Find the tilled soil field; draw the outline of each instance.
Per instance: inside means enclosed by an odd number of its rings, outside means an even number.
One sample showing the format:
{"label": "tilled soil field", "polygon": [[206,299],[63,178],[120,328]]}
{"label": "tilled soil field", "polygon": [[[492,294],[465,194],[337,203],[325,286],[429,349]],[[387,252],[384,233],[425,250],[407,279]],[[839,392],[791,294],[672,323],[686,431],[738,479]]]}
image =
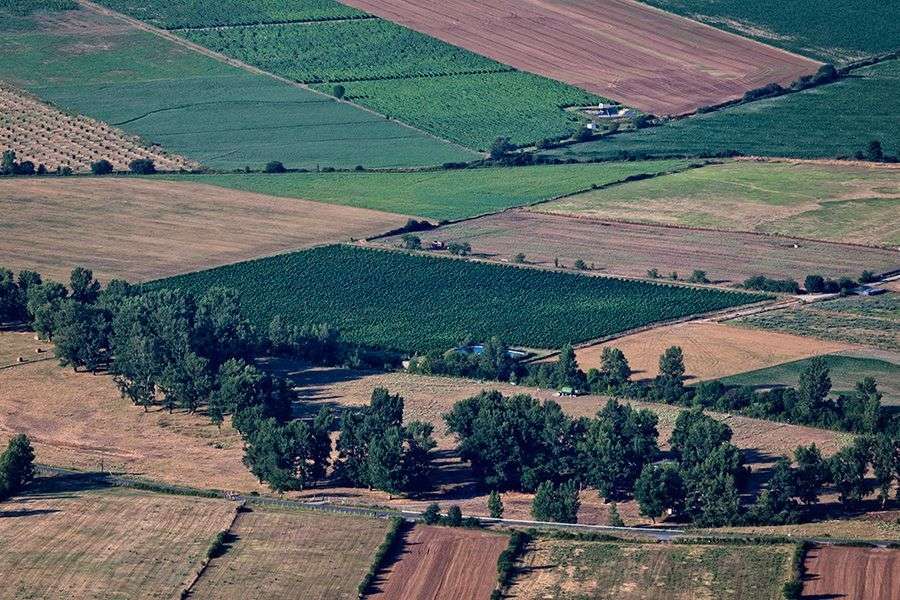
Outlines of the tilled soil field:
{"label": "tilled soil field", "polygon": [[[759,274],[778,279],[790,278],[801,281],[808,273],[820,273],[829,277],[858,277],[862,268],[878,272],[893,270],[900,262],[900,254],[894,250],[747,233],[625,223],[591,218],[539,213],[522,210],[509,210],[497,214],[449,225],[427,233],[428,239],[468,242],[474,254],[492,260],[510,262],[521,252],[529,263],[550,267],[558,260],[561,266],[571,268],[579,258],[595,273],[643,277],[653,268],[665,279],[674,271],[682,279],[689,278],[695,269],[703,270],[712,282],[736,284]],[[399,245],[399,236],[383,240],[387,245]]]}
{"label": "tilled soil field", "polygon": [[496,585],[496,571],[497,559],[508,543],[507,536],[474,530],[427,526],[416,524],[404,537],[400,556],[376,581],[375,586],[378,591],[368,596],[370,600],[452,600],[475,598],[488,598]]}
{"label": "tilled soil field", "polygon": [[520,69],[560,80],[653,114],[679,114],[741,96],[745,91],[774,82],[786,84],[819,68],[816,62],[629,0],[608,0],[602,3],[589,0],[495,0],[488,5],[474,0],[342,0],[347,4]]}
{"label": "tilled soil field", "polygon": [[407,218],[377,211],[227,190],[205,185],[119,177],[103,178],[20,178],[0,182],[0,214],[4,215],[3,234],[0,238],[0,265],[13,270],[30,269],[67,282],[70,270],[77,265],[91,268],[99,279],[124,278],[134,283],[329,242],[342,242],[399,227]]}
{"label": "tilled soil field", "polygon": [[807,554],[803,591],[803,598],[844,598],[856,600],[896,600],[900,586],[900,550],[877,548],[825,546],[812,548]]}

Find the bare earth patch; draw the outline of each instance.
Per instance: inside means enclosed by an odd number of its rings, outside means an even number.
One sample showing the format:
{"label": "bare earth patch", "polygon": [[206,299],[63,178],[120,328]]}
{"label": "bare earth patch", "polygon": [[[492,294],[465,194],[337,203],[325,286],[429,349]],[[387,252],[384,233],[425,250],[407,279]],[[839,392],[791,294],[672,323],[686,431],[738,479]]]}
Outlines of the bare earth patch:
{"label": "bare earth patch", "polygon": [[150,598],[169,599],[177,596],[199,563],[215,534],[229,525],[236,505],[219,500],[159,494],[112,488],[93,490],[59,487],[45,479],[37,481],[33,491],[3,503],[0,513],[0,570],[3,574],[0,599],[47,598],[91,599],[126,598]]}
{"label": "bare earth patch", "polygon": [[[138,159],[151,159],[159,171],[188,170],[198,168],[199,164],[177,155],[169,154],[158,147],[148,147],[138,138],[107,124],[84,116],[67,114],[11,86],[0,84],[0,150],[13,149],[19,161],[30,160],[37,166],[43,163],[49,171],[54,171],[61,166],[67,166],[75,172],[89,172],[92,163],[102,159],[108,160],[116,170],[126,171],[130,161]],[[67,51],[74,53],[83,52],[83,48],[71,48]]]}
{"label": "bare earth patch", "polygon": [[738,97],[748,90],[774,82],[785,84],[816,70],[820,63],[629,0],[608,0],[601,3],[584,0],[495,0],[488,5],[472,0],[427,1],[403,0],[342,0],[347,4],[525,71],[560,80],[653,114],[678,114]]}
{"label": "bare earth patch", "polygon": [[850,349],[850,344],[823,341],[784,333],[755,330],[711,322],[691,322],[657,328],[627,336],[603,344],[577,349],[576,356],[583,369],[600,366],[602,350],[606,347],[615,347],[624,352],[637,379],[652,379],[658,374],[658,359],[669,346],[680,346],[684,352],[686,373],[689,380],[707,380],[759,369],[800,359]]}
{"label": "bare earth patch", "polygon": [[808,552],[806,560],[806,572],[803,589],[803,597],[814,598],[851,598],[855,600],[895,600],[900,586],[900,550],[892,549],[824,546],[814,548]]}
{"label": "bare earth patch", "polygon": [[403,548],[399,557],[385,572],[381,573],[375,583],[376,593],[366,596],[372,600],[452,600],[489,597],[496,584],[496,571],[497,559],[508,543],[508,536],[474,530],[437,527],[417,524],[403,537]]}
{"label": "bare earth patch", "polygon": [[15,270],[28,268],[65,281],[74,265],[88,266],[100,279],[123,278],[136,282],[183,273],[329,242],[343,242],[398,227],[406,222],[406,217],[377,211],[234,191],[200,184],[129,178],[19,178],[0,182],[0,214],[5,215],[0,238],[0,265]]}
{"label": "bare earth patch", "polygon": [[[890,271],[900,265],[900,253],[890,249],[874,248],[742,232],[730,232],[618,222],[583,216],[541,213],[524,210],[511,210],[446,226],[427,233],[427,239],[468,242],[475,254],[493,261],[509,262],[521,252],[529,263],[550,267],[558,260],[561,265],[571,268],[576,260],[582,260],[597,273],[645,278],[648,270],[656,269],[663,278],[675,271],[684,280],[696,269],[704,270],[712,282],[737,284],[754,275],[801,280],[812,271],[833,278],[844,276],[858,277],[862,265],[876,272]],[[399,236],[383,239],[382,244],[399,245],[401,240]],[[544,210],[539,205],[534,211]]]}
{"label": "bare earth patch", "polygon": [[388,526],[385,520],[319,512],[254,507],[251,511],[240,513],[230,531],[235,536],[224,555],[213,559],[191,591],[191,598],[218,600],[349,600],[357,598],[357,585],[370,566],[377,547],[383,540]]}

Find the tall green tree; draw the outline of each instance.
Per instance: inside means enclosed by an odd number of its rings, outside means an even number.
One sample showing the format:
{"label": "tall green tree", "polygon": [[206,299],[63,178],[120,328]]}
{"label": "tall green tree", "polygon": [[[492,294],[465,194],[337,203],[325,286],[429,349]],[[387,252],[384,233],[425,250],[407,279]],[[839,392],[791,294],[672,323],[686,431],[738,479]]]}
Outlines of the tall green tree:
{"label": "tall green tree", "polygon": [[870,482],[865,478],[869,461],[871,440],[864,438],[857,438],[851,446],[843,448],[827,460],[830,471],[830,477],[839,495],[840,502],[848,507],[861,501],[871,490]]}
{"label": "tall green tree", "polygon": [[800,375],[798,389],[798,401],[794,407],[794,418],[798,421],[804,423],[812,422],[829,394],[832,384],[828,367],[823,358],[814,357]]}
{"label": "tall green tree", "polygon": [[567,523],[576,523],[578,510],[580,506],[577,484],[573,481],[564,482],[557,485],[549,481],[545,481],[538,486],[532,504],[532,516],[539,521]]}
{"label": "tall green tree", "polygon": [[500,493],[496,490],[492,490],[488,498],[487,506],[490,518],[501,519],[503,515],[504,508]]}
{"label": "tall green tree", "polygon": [[830,472],[821,452],[814,443],[808,446],[798,446],[794,453],[794,459],[797,465],[795,471],[795,492],[800,501],[809,506],[816,504],[823,487],[830,477]]}
{"label": "tall green tree", "polygon": [[27,312],[33,328],[42,338],[53,340],[55,317],[59,311],[63,300],[67,298],[68,291],[63,284],[49,281],[39,285],[29,286],[27,294]]}
{"label": "tall green tree", "polygon": [[83,267],[77,267],[71,271],[70,280],[71,297],[75,300],[82,303],[91,304],[96,301],[102,285],[93,276],[92,271]]}
{"label": "tall green tree", "polygon": [[659,371],[662,376],[667,377],[673,380],[682,380],[685,374],[684,356],[681,347],[677,346],[671,346],[664,351],[659,360]]}
{"label": "tall green tree", "polygon": [[641,514],[650,518],[654,522],[668,511],[680,512],[684,502],[684,486],[678,466],[670,461],[660,464],[649,464],[645,465],[635,485],[635,498],[638,503]]}
{"label": "tall green tree", "polygon": [[893,480],[900,475],[900,440],[892,438],[886,434],[880,434],[872,441],[872,463],[878,491],[878,496],[884,508],[889,498]]}
{"label": "tall green tree", "polygon": [[34,451],[26,434],[17,434],[10,440],[5,450],[0,456],[0,501],[20,493],[34,477]]}
{"label": "tall green tree", "polygon": [[620,349],[609,347],[604,347],[601,357],[601,373],[611,386],[619,386],[628,382],[632,373],[630,366],[624,354]]}
{"label": "tall green tree", "polygon": [[72,366],[75,371],[82,367],[94,372],[106,363],[111,325],[106,311],[93,305],[87,304],[71,299],[67,299],[61,302],[60,311],[56,314],[54,327],[55,335],[54,351],[62,366]]}

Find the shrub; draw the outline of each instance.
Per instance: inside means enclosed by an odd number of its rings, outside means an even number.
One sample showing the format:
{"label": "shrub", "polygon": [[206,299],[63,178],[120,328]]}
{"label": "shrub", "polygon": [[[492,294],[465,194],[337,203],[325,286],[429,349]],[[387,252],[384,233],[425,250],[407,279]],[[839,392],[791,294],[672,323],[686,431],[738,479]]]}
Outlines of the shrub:
{"label": "shrub", "polygon": [[452,242],[447,245],[448,251],[452,254],[460,256],[465,256],[471,254],[471,247],[469,243]]}
{"label": "shrub", "polygon": [[577,259],[574,263],[574,268],[578,270],[587,270],[588,268],[587,264],[581,259]]}
{"label": "shrub", "polygon": [[404,248],[413,250],[421,248],[421,240],[418,236],[408,233],[401,236],[402,243]]}
{"label": "shrub", "polygon": [[155,163],[149,159],[134,159],[129,164],[129,168],[132,173],[144,175],[152,174],[156,173]]}
{"label": "shrub", "polygon": [[91,164],[91,172],[95,175],[102,176],[111,173],[113,170],[113,165],[107,159],[101,159]]}
{"label": "shrub", "polygon": [[462,525],[463,519],[461,509],[458,505],[454,505],[449,508],[446,519],[446,524],[451,527],[458,527]]}
{"label": "shrub", "polygon": [[439,504],[435,503],[431,503],[422,514],[422,519],[425,524],[432,525],[437,524],[440,520],[441,517]]}
{"label": "shrub", "polygon": [[265,166],[264,171],[267,173],[283,173],[287,171],[283,163],[279,161],[269,161]]}
{"label": "shrub", "polygon": [[343,99],[345,95],[346,91],[345,87],[339,84],[334,86],[332,90],[332,94],[335,98],[339,99]]}

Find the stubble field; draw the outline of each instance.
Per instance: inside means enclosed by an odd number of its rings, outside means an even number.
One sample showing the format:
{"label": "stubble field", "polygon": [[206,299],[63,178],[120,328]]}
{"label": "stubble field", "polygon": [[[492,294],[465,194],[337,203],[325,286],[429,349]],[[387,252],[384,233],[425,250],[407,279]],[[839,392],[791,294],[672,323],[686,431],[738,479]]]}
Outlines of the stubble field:
{"label": "stubble field", "polygon": [[4,503],[0,516],[0,570],[3,574],[0,598],[11,599],[69,598],[73,600],[143,598],[169,599],[178,596],[197,568],[215,534],[228,526],[234,515],[235,505],[221,500],[164,495],[116,488],[86,489],[81,485],[67,483],[72,477],[58,476],[39,479],[27,493]]}
{"label": "stubble field", "polygon": [[520,69],[569,83],[653,114],[678,114],[743,95],[745,91],[775,81],[786,83],[816,70],[818,64],[813,61],[687,20],[628,0],[607,1],[601,5],[582,0],[525,1],[503,0],[486,6],[473,0],[454,0],[450,2],[414,2],[410,0],[345,0],[346,4],[396,22]]}
{"label": "stubble field", "polygon": [[728,546],[600,542],[584,542],[538,538],[531,542],[510,592],[511,597],[524,600],[541,600],[547,598],[562,600],[689,600],[703,598],[738,600],[777,600],[782,598],[781,587],[787,578],[791,546]]}
{"label": "stubble field", "polygon": [[[556,210],[556,206],[577,204],[579,195],[569,199],[536,206],[529,210],[510,210],[497,214],[453,224],[422,234],[422,238],[469,243],[474,254],[492,261],[513,262],[518,254],[524,254],[526,263],[550,267],[558,260],[560,265],[571,268],[577,260],[583,260],[595,273],[646,278],[648,270],[655,269],[661,278],[668,278],[674,271],[681,280],[689,279],[694,269],[703,270],[712,283],[736,285],[755,275],[802,281],[807,274],[816,273],[835,278],[846,276],[856,279],[864,268],[877,273],[890,271],[900,266],[900,252],[890,249],[865,247],[743,232],[730,232],[618,222],[573,214],[548,214],[535,211]],[[378,242],[393,246],[402,245],[401,236],[394,236]]]}
{"label": "stubble field", "polygon": [[73,266],[88,266],[100,279],[125,278],[133,283],[320,244],[364,237],[403,225],[406,220],[403,216],[363,209],[228,190],[200,184],[129,178],[32,178],[0,181],[0,211],[5,215],[0,242],[0,264],[8,269],[34,269],[52,278],[66,281]]}

